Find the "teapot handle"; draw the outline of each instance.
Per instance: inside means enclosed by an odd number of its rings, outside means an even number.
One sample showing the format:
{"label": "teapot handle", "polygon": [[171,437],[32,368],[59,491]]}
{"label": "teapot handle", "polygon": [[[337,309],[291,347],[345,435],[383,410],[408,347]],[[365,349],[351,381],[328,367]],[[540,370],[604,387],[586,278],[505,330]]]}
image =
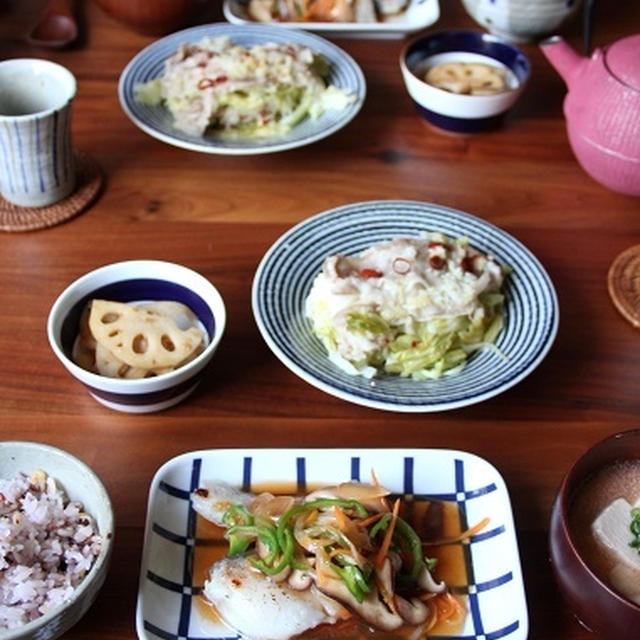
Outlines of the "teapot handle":
{"label": "teapot handle", "polygon": [[595,0],[586,0],[585,2],[583,14],[583,47],[585,56],[589,56],[590,54],[592,35],[592,24],[593,8],[595,4]]}

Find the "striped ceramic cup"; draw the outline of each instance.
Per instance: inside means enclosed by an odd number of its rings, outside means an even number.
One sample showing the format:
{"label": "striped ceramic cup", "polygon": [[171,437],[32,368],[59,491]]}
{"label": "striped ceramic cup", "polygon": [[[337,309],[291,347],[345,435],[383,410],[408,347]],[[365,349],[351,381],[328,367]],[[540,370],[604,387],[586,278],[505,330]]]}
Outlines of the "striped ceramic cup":
{"label": "striped ceramic cup", "polygon": [[71,141],[71,104],[76,92],[76,81],[72,73],[58,64],[43,59],[11,59],[0,62],[0,194],[8,201],[16,205],[27,207],[43,207],[62,200],[73,191],[75,184],[75,167]]}

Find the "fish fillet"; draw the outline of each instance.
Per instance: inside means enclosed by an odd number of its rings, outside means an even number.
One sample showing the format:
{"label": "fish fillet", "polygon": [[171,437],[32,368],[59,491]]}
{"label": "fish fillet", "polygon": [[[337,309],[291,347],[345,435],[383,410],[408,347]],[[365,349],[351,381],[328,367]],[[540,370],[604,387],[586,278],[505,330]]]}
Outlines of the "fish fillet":
{"label": "fish fillet", "polygon": [[245,557],[224,558],[214,563],[209,571],[209,577],[204,586],[204,595],[215,608],[222,621],[247,640],[284,640],[324,623],[334,623],[345,614],[343,606],[313,588],[299,591],[289,588],[286,583],[276,583],[264,574],[252,568]]}

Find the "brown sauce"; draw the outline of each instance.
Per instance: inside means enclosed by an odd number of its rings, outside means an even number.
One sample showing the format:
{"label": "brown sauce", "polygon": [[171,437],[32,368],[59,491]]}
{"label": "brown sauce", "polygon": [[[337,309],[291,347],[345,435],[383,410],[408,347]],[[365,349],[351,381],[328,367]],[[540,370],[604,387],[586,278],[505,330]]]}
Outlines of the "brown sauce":
{"label": "brown sauce", "polygon": [[[406,510],[402,515],[414,528],[423,540],[439,540],[453,538],[462,533],[459,508],[455,502],[432,502],[424,500],[406,502]],[[196,543],[194,555],[193,580],[195,586],[202,586],[207,577],[210,565],[225,557],[228,546],[223,530],[198,515],[196,526]],[[396,640],[409,637],[415,629],[407,626],[390,633],[372,629],[355,617],[330,625],[321,625],[296,637],[300,640]],[[468,583],[463,546],[459,544],[433,545],[427,548],[426,555],[438,559],[438,564],[432,573],[436,581],[444,580],[449,587],[465,587]],[[460,634],[464,626],[466,615],[460,615],[444,621],[430,630],[429,636],[436,635],[443,636]],[[267,491],[275,495],[296,495],[296,485],[289,483],[271,483],[252,486],[252,492],[257,493]],[[197,610],[204,619],[217,624],[220,620],[215,610],[203,597],[195,598]],[[466,598],[457,597],[466,609]],[[320,487],[306,487],[306,493]]]}
{"label": "brown sauce", "polygon": [[615,563],[611,554],[597,541],[592,532],[591,525],[601,511],[617,498],[625,498],[632,506],[640,497],[640,460],[628,460],[614,463],[605,467],[586,480],[574,496],[569,509],[569,527],[578,551],[592,571],[604,582],[608,582],[608,575]]}

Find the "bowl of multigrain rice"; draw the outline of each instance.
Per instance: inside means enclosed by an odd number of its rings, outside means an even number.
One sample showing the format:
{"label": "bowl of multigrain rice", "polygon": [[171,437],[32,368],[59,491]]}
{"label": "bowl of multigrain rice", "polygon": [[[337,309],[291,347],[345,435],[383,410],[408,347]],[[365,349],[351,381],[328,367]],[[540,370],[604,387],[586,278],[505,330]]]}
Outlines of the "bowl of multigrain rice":
{"label": "bowl of multigrain rice", "polygon": [[0,637],[4,640],[50,640],[63,634],[82,617],[94,601],[106,577],[113,544],[114,520],[110,498],[100,479],[86,464],[74,456],[58,448],[34,442],[0,442]]}

